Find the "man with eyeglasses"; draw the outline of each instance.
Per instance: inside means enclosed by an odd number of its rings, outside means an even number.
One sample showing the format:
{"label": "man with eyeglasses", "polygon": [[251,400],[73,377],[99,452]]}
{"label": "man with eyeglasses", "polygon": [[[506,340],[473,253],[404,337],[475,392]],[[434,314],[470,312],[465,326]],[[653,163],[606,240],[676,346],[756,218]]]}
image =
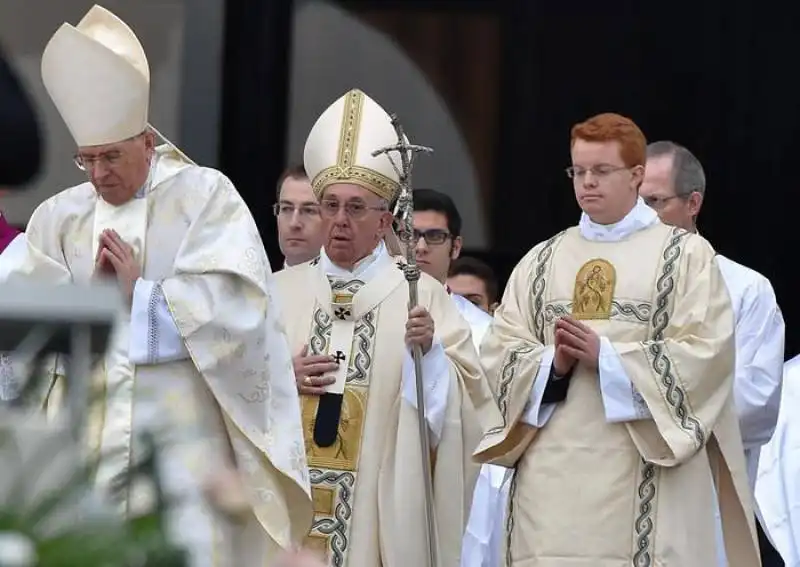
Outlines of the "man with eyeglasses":
{"label": "man with eyeglasses", "polygon": [[679,565],[703,567],[716,564],[715,499],[720,502],[730,567],[747,567],[760,564],[743,452],[731,394],[734,365],[733,311],[711,247],[700,235],[664,225],[638,195],[646,163],[646,139],[633,120],[606,112],[574,126],[571,133],[571,166],[567,169],[582,214],[578,224],[535,246],[515,268],[481,349],[481,359],[504,417],[503,446],[476,453],[480,461],[512,467],[503,546],[507,565]]}
{"label": "man with eyeglasses", "polygon": [[344,567],[395,567],[426,564],[425,515],[414,368],[410,347],[418,344],[423,352],[426,418],[431,441],[434,497],[441,566],[457,567],[466,510],[478,468],[471,460],[470,449],[477,445],[483,428],[499,425],[499,415],[470,338],[469,329],[441,284],[423,272],[418,283],[419,305],[409,310],[409,293],[390,207],[399,195],[399,176],[388,155],[371,153],[398,142],[389,114],[363,92],[354,88],[321,113],[308,136],[303,159],[323,216],[324,244],[318,260],[276,273],[279,294],[285,302],[285,324],[295,353],[295,374],[302,379],[302,409],[316,518],[305,544],[324,554],[329,565]]}
{"label": "man with eyeglasses", "polygon": [[[735,316],[736,368],[734,383],[734,397],[746,458],[751,489],[755,489],[760,449],[772,437],[778,418],[783,370],[785,326],[772,286],[766,277],[717,253],[716,260],[730,295]],[[640,193],[645,202],[657,212],[662,222],[692,232],[697,232],[697,218],[701,210],[706,188],[706,178],[700,161],[686,148],[669,141],[660,141],[648,145],[646,169]],[[763,565],[782,565],[758,523],[760,546]]]}
{"label": "man with eyeglasses", "polygon": [[[27,234],[27,261],[8,278],[84,283],[98,277],[117,282],[124,298],[114,339],[92,379],[101,396],[94,401],[85,441],[102,457],[94,474],[98,490],[119,500],[121,514],[141,514],[153,503],[144,487],[136,485],[119,494],[117,486],[144,455],[140,434],[153,431],[160,447],[161,477],[169,504],[170,534],[189,552],[189,566],[226,565],[269,565],[281,550],[306,534],[312,513],[297,394],[286,337],[278,321],[275,302],[268,288],[270,268],[254,219],[232,183],[218,171],[197,166],[169,142],[156,147],[154,130],[148,123],[150,80],[148,61],[136,35],[123,21],[101,6],[93,6],[76,27],[64,22],[46,44],[40,71],[48,93],[78,146],[75,162],[87,175],[89,181],[62,191],[39,206],[32,215]],[[249,506],[234,517],[205,495],[207,487],[237,464],[247,490]],[[64,380],[59,379],[46,403],[54,407]],[[68,378],[87,381],[87,375]]]}
{"label": "man with eyeglasses", "polygon": [[444,285],[459,311],[471,328],[473,342],[477,349],[491,321],[491,316],[477,307],[464,297],[452,293],[446,284],[451,262],[459,257],[462,246],[461,228],[462,220],[455,204],[448,195],[431,189],[422,188],[414,191],[414,214],[413,218],[414,234],[412,240],[414,244],[418,264],[423,271]]}
{"label": "man with eyeglasses", "polygon": [[278,184],[277,201],[273,208],[277,221],[279,246],[285,259],[284,268],[310,261],[319,256],[323,238],[321,218],[318,204],[304,167],[301,163],[289,168],[281,175]]}

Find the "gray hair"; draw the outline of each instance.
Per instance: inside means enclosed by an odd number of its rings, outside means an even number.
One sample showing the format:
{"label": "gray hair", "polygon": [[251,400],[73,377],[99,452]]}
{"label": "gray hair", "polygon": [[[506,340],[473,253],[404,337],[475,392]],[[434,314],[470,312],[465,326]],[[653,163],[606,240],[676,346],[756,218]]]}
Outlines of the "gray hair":
{"label": "gray hair", "polygon": [[670,141],[659,141],[647,145],[647,158],[666,156],[671,156],[673,160],[672,172],[674,188],[676,195],[685,197],[696,191],[704,196],[706,187],[706,180],[703,168],[699,160],[687,148]]}

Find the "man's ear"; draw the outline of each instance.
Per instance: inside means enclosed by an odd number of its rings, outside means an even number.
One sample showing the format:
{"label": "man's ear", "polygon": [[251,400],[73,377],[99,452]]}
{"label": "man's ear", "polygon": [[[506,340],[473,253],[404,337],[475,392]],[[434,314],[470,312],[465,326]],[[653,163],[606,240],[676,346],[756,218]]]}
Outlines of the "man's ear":
{"label": "man's ear", "polygon": [[450,256],[450,260],[456,260],[460,255],[462,249],[463,243],[462,237],[459,236],[452,239],[452,244]]}
{"label": "man's ear", "polygon": [[688,208],[691,216],[695,218],[698,216],[702,206],[703,200],[703,195],[696,191],[690,194],[687,200]]}

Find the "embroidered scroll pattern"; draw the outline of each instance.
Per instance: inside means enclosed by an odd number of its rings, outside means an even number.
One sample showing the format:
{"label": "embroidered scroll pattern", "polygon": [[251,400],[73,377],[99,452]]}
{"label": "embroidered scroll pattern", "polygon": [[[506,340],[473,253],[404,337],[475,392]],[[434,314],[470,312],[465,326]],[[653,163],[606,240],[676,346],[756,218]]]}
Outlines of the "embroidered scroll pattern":
{"label": "embroidered scroll pattern", "polygon": [[[544,315],[546,280],[550,267],[555,246],[564,234],[563,231],[546,241],[536,256],[533,272],[534,278],[531,287],[531,303],[533,310],[533,316],[534,328],[530,330],[540,344],[544,344]],[[486,435],[506,429],[508,416],[508,403],[512,385],[520,360],[534,350],[534,346],[524,345],[510,350],[502,367],[498,388],[498,405],[501,411],[503,422],[502,427],[492,428]],[[518,471],[515,466],[510,483],[506,517],[506,565],[510,567],[512,562],[511,548],[514,525],[514,504],[516,496],[517,480]]]}
{"label": "embroidered scroll pattern", "polygon": [[699,421],[692,414],[686,403],[686,395],[673,370],[673,365],[666,352],[663,343],[663,334],[669,323],[672,294],[675,288],[675,279],[674,275],[677,269],[677,264],[683,250],[683,241],[688,234],[685,230],[676,228],[668,245],[663,253],[664,267],[656,285],[658,294],[656,300],[657,308],[652,317],[652,324],[653,328],[652,341],[648,349],[653,369],[660,377],[663,385],[666,389],[665,398],[672,408],[682,427],[686,432],[693,436],[697,447],[703,446],[706,436]]}
{"label": "embroidered scroll pattern", "polygon": [[[543,344],[544,340],[543,330],[544,326],[544,317],[542,313],[544,306],[544,295],[546,284],[545,276],[548,272],[554,246],[563,234],[562,232],[548,240],[537,254],[533,271],[534,275],[534,280],[532,284],[532,303],[534,314],[534,323],[535,329],[532,330],[538,341]],[[522,358],[533,351],[535,347],[528,345],[523,345],[511,349],[507,355],[501,367],[497,390],[497,401],[503,420],[502,425],[490,429],[485,435],[497,433],[504,430],[507,425],[508,404],[511,387],[519,363]]]}
{"label": "embroidered scroll pattern", "polygon": [[[652,304],[644,301],[630,300],[613,300],[611,306],[610,319],[620,321],[643,324],[648,324],[652,313]],[[548,303],[545,307],[545,321],[549,324],[553,324],[557,318],[571,314],[572,308],[572,302],[560,300]]]}
{"label": "embroidered scroll pattern", "polygon": [[159,351],[160,333],[159,322],[157,310],[160,304],[166,300],[161,283],[156,283],[153,287],[148,302],[147,310],[148,338],[148,346],[147,359],[149,364],[154,364],[158,362]]}
{"label": "embroidered scroll pattern", "polygon": [[[306,544],[327,557],[328,564],[334,567],[345,567],[349,550],[349,537],[358,472],[358,463],[368,398],[368,390],[376,340],[378,307],[362,315],[356,323],[354,330],[352,354],[347,373],[347,385],[342,406],[340,433],[334,446],[325,448],[317,447],[308,439],[313,439],[313,418],[316,414],[316,402],[306,408],[310,401],[304,400],[304,427],[309,428],[307,440],[307,455],[315,516]],[[332,326],[331,316],[318,306],[314,311],[308,349],[314,354],[323,354],[328,351]],[[355,295],[364,284],[358,280],[331,282],[332,293],[342,292]]]}
{"label": "embroidered scroll pattern", "polygon": [[[674,300],[675,278],[685,239],[688,234],[684,229],[674,229],[662,256],[663,262],[661,273],[656,283],[656,306],[651,319],[651,343],[648,347],[648,354],[653,369],[659,377],[666,390],[665,398],[672,408],[681,425],[701,446],[704,442],[706,436],[698,420],[691,416],[686,404],[685,392],[679,384],[672,370],[672,364],[665,351],[663,343],[664,333],[670,321],[672,304]],[[637,502],[636,509],[637,515],[634,522],[634,548],[633,563],[635,567],[654,567],[651,536],[654,529],[654,510],[656,503],[658,479],[660,471],[656,466],[641,459],[638,476],[639,480],[636,493]]]}

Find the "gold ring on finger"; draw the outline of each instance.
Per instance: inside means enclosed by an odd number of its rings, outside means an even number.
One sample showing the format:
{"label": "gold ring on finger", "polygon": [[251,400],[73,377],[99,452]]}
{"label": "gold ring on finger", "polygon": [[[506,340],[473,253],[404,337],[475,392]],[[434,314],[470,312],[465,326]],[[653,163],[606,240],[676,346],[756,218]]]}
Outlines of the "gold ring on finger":
{"label": "gold ring on finger", "polygon": [[303,381],[306,386],[311,386],[312,384],[312,378],[308,376],[306,376]]}

